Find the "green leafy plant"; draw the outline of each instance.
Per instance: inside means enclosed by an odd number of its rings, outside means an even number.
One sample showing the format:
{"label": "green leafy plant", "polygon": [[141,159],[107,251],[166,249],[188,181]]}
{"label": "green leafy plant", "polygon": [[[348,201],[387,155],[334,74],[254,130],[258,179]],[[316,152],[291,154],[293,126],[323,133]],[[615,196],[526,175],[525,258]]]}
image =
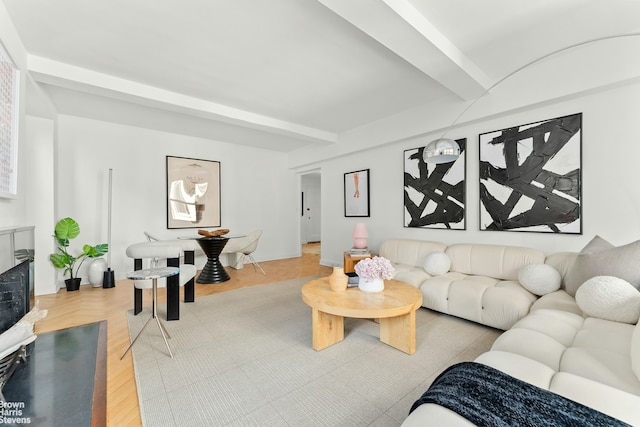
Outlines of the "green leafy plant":
{"label": "green leafy plant", "polygon": [[59,220],[55,227],[55,236],[58,246],[58,252],[50,255],[50,259],[55,268],[64,269],[64,275],[68,273],[71,279],[77,278],[77,273],[83,262],[88,258],[97,258],[104,255],[108,252],[108,245],[104,243],[93,246],[85,244],[82,249],[83,251],[80,255],[74,256],[69,253],[68,249],[70,245],[70,241],[78,236],[80,232],[80,228],[78,224],[74,219],[69,217]]}

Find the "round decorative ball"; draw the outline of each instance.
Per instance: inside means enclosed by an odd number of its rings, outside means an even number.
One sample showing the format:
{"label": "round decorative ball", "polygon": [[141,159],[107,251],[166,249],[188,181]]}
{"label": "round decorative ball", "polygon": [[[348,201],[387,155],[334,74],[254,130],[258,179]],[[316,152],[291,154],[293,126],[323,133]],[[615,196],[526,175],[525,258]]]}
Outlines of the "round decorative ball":
{"label": "round decorative ball", "polygon": [[557,291],[561,285],[561,275],[556,269],[546,264],[528,264],[520,269],[518,273],[518,280],[523,287],[533,294],[540,296]]}
{"label": "round decorative ball", "polygon": [[596,276],[584,282],[578,289],[575,296],[576,301],[581,310],[588,316],[613,321],[633,324],[637,323],[640,317],[640,291],[623,279],[611,276]]}
{"label": "round decorative ball", "polygon": [[432,252],[426,256],[423,265],[425,271],[432,276],[438,276],[447,273],[450,269],[451,265],[451,261],[449,257],[446,253],[442,252]]}

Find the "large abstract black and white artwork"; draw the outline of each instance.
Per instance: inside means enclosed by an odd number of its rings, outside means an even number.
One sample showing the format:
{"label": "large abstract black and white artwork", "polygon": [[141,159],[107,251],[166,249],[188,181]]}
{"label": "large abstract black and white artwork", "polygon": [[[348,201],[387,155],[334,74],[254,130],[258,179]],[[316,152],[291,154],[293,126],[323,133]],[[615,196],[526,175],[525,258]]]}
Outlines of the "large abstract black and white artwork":
{"label": "large abstract black and white artwork", "polygon": [[582,113],[571,115],[486,133],[479,135],[480,215],[480,230],[517,231],[581,234],[581,135]]}
{"label": "large abstract black and white artwork", "polygon": [[423,158],[425,147],[404,150],[404,227],[414,227],[465,230],[465,185],[466,163],[466,139],[459,139],[455,141],[459,145],[461,153],[457,160],[449,163],[437,164],[426,163]]}

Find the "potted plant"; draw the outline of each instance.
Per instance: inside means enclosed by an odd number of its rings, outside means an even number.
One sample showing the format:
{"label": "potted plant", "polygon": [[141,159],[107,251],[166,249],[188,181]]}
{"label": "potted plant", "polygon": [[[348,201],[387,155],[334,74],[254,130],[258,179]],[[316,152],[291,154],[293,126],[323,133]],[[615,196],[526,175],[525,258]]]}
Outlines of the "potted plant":
{"label": "potted plant", "polygon": [[359,289],[365,292],[380,292],[384,290],[384,280],[389,280],[394,277],[395,269],[389,260],[383,257],[375,256],[374,257],[361,260],[355,266],[355,271],[359,277]]}
{"label": "potted plant", "polygon": [[81,279],[77,277],[78,271],[84,261],[88,258],[96,258],[108,253],[108,245],[104,243],[93,246],[85,244],[82,249],[83,251],[80,255],[76,256],[71,255],[68,250],[70,244],[70,240],[76,238],[80,232],[79,224],[73,219],[68,217],[60,220],[55,227],[55,236],[58,246],[58,252],[50,255],[50,259],[55,268],[64,269],[64,274],[69,274],[70,278],[64,280],[68,291],[78,290],[80,285]]}

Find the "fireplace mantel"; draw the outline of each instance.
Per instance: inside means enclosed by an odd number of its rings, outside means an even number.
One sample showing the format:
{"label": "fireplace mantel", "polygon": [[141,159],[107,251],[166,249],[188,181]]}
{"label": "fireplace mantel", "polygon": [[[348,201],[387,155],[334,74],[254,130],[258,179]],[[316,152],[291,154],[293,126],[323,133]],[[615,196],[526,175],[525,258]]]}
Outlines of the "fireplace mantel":
{"label": "fireplace mantel", "polygon": [[[6,271],[23,261],[16,257],[16,251],[21,249],[34,250],[34,240],[35,226],[16,226],[14,227],[4,227],[0,228],[0,273]],[[30,281],[33,283],[33,276]],[[33,293],[33,287],[30,292]]]}
{"label": "fireplace mantel", "polygon": [[21,227],[6,227],[0,228],[0,272],[5,271],[21,262],[16,260],[15,256],[15,251],[19,249],[34,249],[34,236],[35,226],[23,226]]}

